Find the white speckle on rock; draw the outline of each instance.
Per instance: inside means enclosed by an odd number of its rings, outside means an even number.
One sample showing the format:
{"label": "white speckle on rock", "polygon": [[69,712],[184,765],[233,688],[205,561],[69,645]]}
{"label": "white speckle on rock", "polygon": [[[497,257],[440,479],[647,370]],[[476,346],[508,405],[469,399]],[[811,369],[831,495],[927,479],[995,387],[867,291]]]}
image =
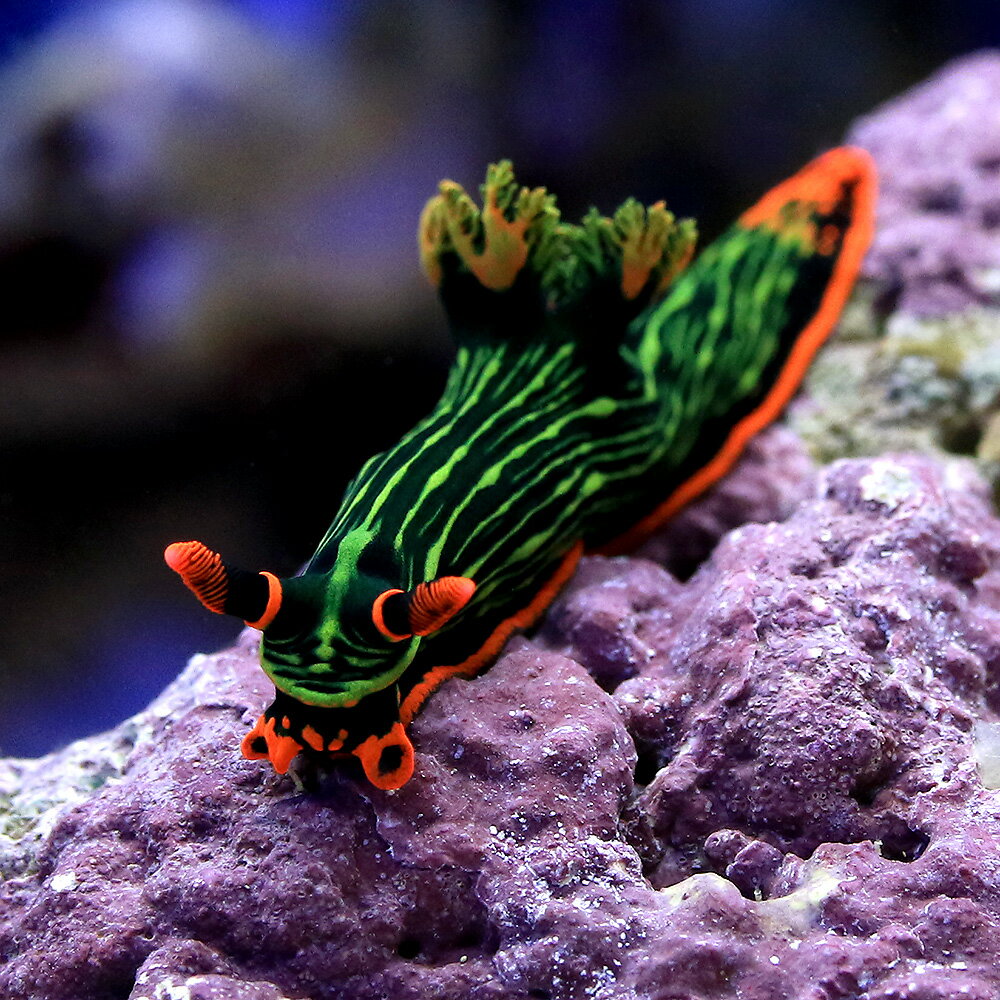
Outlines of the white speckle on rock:
{"label": "white speckle on rock", "polygon": [[1000,789],[1000,722],[988,722],[980,720],[976,722],[974,730],[974,750],[981,780],[984,786],[989,789]]}
{"label": "white speckle on rock", "polygon": [[977,289],[982,292],[988,294],[995,294],[1000,293],[1000,268],[979,268],[971,272],[971,276]]}
{"label": "white speckle on rock", "polygon": [[52,876],[49,882],[50,889],[55,892],[67,892],[76,889],[78,885],[78,880],[75,871],[70,871],[57,874]]}
{"label": "white speckle on rock", "polygon": [[153,992],[154,1000],[191,1000],[191,989],[186,985],[177,983],[173,978],[167,978],[158,983]]}
{"label": "white speckle on rock", "polygon": [[916,491],[917,485],[910,470],[899,464],[888,460],[876,460],[871,462],[871,471],[860,478],[859,483],[862,499],[876,502],[893,511]]}

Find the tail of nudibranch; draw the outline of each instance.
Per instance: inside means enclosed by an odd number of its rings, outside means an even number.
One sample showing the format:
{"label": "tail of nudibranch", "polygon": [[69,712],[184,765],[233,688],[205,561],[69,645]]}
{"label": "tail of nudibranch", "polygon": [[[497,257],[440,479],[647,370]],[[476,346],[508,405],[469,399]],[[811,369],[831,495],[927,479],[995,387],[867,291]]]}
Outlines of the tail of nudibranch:
{"label": "tail of nudibranch", "polygon": [[445,180],[424,209],[418,230],[422,265],[430,281],[440,289],[457,335],[483,326],[483,316],[496,315],[498,293],[512,292],[522,326],[532,297],[538,314],[553,317],[584,309],[610,313],[627,322],[660,294],[687,265],[694,251],[696,232],[693,220],[676,220],[661,201],[647,208],[630,198],[609,218],[592,209],[578,226],[562,222],[554,197],[544,189],[518,186],[509,160],[489,166],[479,209],[459,184]]}
{"label": "tail of nudibranch", "polygon": [[[877,183],[876,166],[867,151],[852,147],[830,149],[767,193],[701,254],[664,296],[631,326],[625,347],[661,413],[660,426],[670,428],[657,443],[662,455],[650,466],[650,491],[663,482],[672,486],[663,499],[623,534],[600,548],[609,554],[630,550],[730,470],[751,438],[778,417],[797,390],[819,348],[834,329],[856,279],[873,234]],[[673,422],[669,414],[693,414],[697,419]]]}

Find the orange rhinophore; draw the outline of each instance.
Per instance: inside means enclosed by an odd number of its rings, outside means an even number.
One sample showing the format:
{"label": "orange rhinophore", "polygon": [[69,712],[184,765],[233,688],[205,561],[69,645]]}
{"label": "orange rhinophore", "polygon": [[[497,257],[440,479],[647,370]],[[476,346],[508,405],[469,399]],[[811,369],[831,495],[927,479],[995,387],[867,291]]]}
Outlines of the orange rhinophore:
{"label": "orange rhinophore", "polygon": [[418,584],[413,593],[409,603],[408,616],[413,634],[425,637],[440,628],[466,605],[475,593],[476,585],[474,581],[466,577],[446,576],[430,582]]}
{"label": "orange rhinophore", "polygon": [[174,542],[165,549],[164,558],[168,566],[180,575],[185,584],[192,590],[204,606],[215,613],[224,613],[243,618],[247,625],[262,630],[272,623],[280,608],[282,597],[282,584],[275,575],[265,571],[253,574],[224,563],[220,554],[198,541]]}
{"label": "orange rhinophore", "polygon": [[168,566],[180,575],[186,586],[193,591],[204,606],[214,613],[223,613],[228,587],[227,574],[220,554],[211,550],[199,541],[174,542],[165,549],[164,558]]}

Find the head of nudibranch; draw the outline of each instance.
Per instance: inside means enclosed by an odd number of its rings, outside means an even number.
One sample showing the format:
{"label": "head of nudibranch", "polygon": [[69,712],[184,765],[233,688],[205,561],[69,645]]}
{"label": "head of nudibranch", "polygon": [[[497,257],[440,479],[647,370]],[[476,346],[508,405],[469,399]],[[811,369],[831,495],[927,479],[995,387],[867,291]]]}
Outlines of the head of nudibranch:
{"label": "head of nudibranch", "polygon": [[301,752],[316,756],[352,754],[358,757],[370,781],[381,788],[400,787],[413,773],[413,749],[399,716],[396,682],[412,661],[423,638],[438,630],[470,602],[477,586],[466,577],[445,576],[404,589],[358,568],[347,550],[338,557],[334,571],[281,578],[269,572],[252,573],[225,562],[219,554],[197,540],[170,544],[163,558],[209,611],[235,616],[262,633],[259,662],[276,687],[276,699],[242,741],[242,752],[249,760],[269,759],[278,773],[285,773],[292,759]]}

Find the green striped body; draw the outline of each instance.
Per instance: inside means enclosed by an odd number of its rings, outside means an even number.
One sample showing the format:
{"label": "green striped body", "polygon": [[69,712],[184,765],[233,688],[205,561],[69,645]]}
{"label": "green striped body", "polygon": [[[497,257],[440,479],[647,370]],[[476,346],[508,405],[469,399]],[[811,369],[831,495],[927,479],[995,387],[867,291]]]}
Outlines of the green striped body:
{"label": "green striped body", "polygon": [[[656,207],[615,227],[593,221],[574,229],[559,222],[551,201],[528,203],[512,182],[488,184],[478,232],[448,188],[424,219],[425,266],[439,285],[458,346],[444,394],[434,411],[390,450],[370,460],[351,484],[329,530],[302,576],[285,580],[282,610],[264,632],[261,660],[279,695],[264,717],[308,752],[358,752],[373,783],[392,788],[410,777],[399,734],[430,692],[446,677],[485,669],[511,628],[528,623],[551,598],[580,548],[604,550],[639,523],[644,534],[725,471],[750,435],[781,409],[840,310],[870,234],[873,179],[867,158],[856,151],[837,149],[769,195],[675,278],[694,233],[672,222],[658,237],[659,257],[641,242],[654,228]],[[440,577],[468,578],[476,591],[463,608],[432,633],[391,641],[373,624],[372,605],[386,590],[408,591]],[[356,749],[363,744],[393,751],[373,764]],[[496,228],[497,220],[513,231],[513,252]],[[306,726],[323,738],[321,749],[302,737]],[[503,270],[520,247],[527,260]],[[514,224],[535,208],[520,233]],[[671,277],[667,296],[658,299],[660,286]]]}

